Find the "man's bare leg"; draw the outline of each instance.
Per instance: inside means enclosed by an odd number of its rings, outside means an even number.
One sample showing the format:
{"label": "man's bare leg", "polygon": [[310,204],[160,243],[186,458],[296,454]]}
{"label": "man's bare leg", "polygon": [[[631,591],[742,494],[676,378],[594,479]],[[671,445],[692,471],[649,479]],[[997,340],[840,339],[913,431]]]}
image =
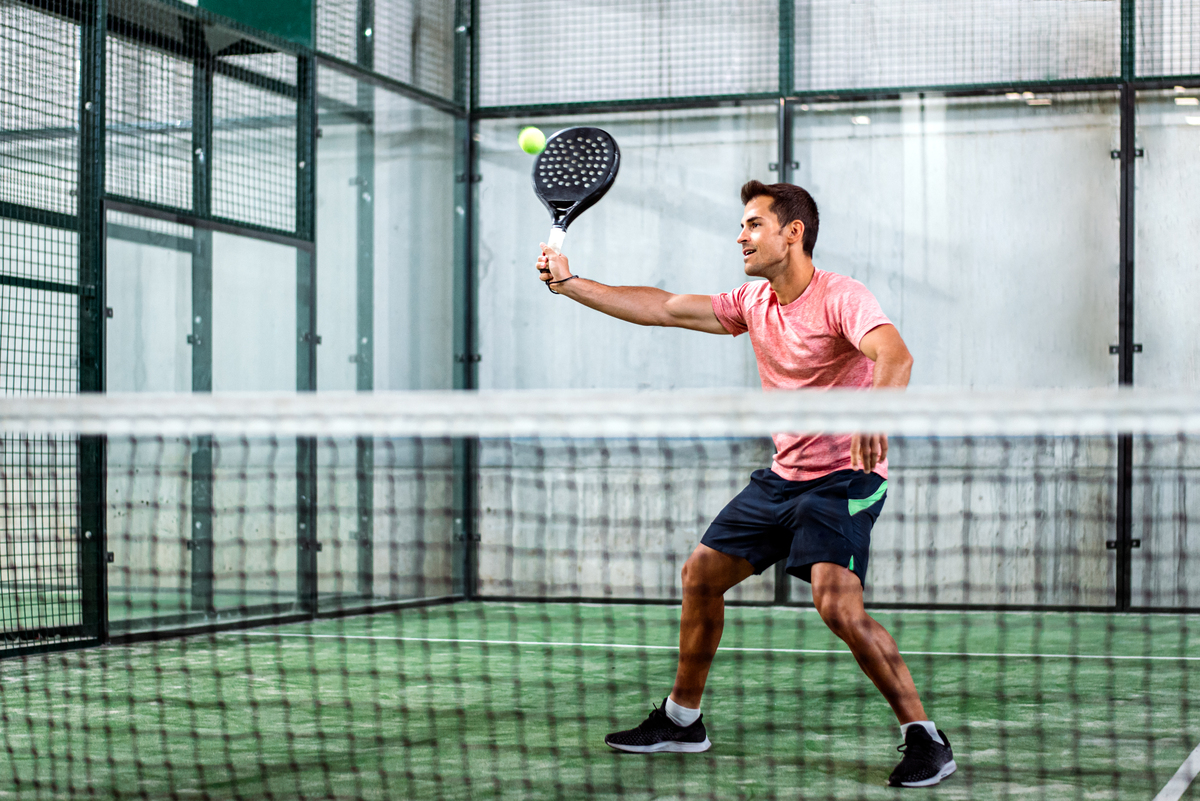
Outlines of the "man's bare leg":
{"label": "man's bare leg", "polygon": [[724,593],[755,572],[748,560],[724,554],[700,543],[689,557],[682,570],[683,606],[680,623],[680,647],[676,679],[670,697],[676,704],[693,709],[699,709],[708,673],[722,636],[724,617]]}
{"label": "man's bare leg", "polygon": [[822,618],[832,631],[848,645],[862,670],[873,682],[891,706],[901,724],[927,719],[912,677],[891,635],[865,612],[863,604],[863,587],[858,577],[845,567],[832,563],[819,563],[812,566],[811,577],[814,602]]}

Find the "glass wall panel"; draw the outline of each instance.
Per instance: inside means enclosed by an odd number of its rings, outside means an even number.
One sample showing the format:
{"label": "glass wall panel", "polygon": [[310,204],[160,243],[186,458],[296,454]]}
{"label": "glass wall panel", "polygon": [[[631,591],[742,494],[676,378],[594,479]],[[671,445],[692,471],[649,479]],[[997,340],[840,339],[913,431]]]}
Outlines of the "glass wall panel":
{"label": "glass wall panel", "polygon": [[294,247],[216,232],[212,236],[212,388],[214,392],[233,391],[292,391],[296,390],[297,312],[297,255]]}
{"label": "glass wall panel", "polygon": [[[1135,357],[1134,382],[1141,387],[1194,390],[1200,386],[1200,329],[1196,315],[1200,300],[1200,89],[1177,89],[1139,94],[1137,110],[1137,145],[1145,154],[1137,160],[1134,341],[1144,347]],[[1200,440],[1193,436],[1174,438],[1147,437],[1135,440],[1134,537],[1141,540],[1141,547],[1133,550],[1133,604],[1149,606],[1200,607],[1200,528],[1187,522],[1200,518],[1200,498],[1188,491],[1200,476]]]}
{"label": "glass wall panel", "polygon": [[[481,446],[479,570],[484,593],[510,594],[541,585],[546,592],[664,598],[679,596],[679,568],[710,522],[753,470],[770,463],[770,441],[765,440],[705,442],[700,451],[722,455],[709,465],[684,443],[675,461],[662,462],[655,444],[641,450],[637,442],[611,443],[587,452],[588,474],[580,483],[567,473],[542,488],[538,471],[569,457],[577,443],[484,441]],[[532,157],[518,149],[517,134],[528,121],[504,120],[480,124],[479,243],[480,384],[482,389],[755,387],[760,384],[748,337],[720,337],[676,329],[644,328],[610,318],[545,290],[534,263],[550,229],[549,215],[531,189]],[[770,163],[776,159],[776,117],[771,107],[644,113],[535,120],[548,133],[575,124],[597,125],[612,133],[622,151],[621,169],[609,194],[570,227],[564,248],[575,273],[610,284],[656,286],[677,293],[717,293],[733,289],[745,281],[737,239],[742,211],[739,189],[749,178],[771,180]],[[659,568],[643,571],[605,561],[613,553],[663,553]],[[744,582],[730,596],[764,601],[774,597],[770,575]],[[506,516],[515,491],[537,510],[536,515]],[[588,517],[609,521],[603,532],[573,525],[582,508]],[[510,559],[520,561],[523,550],[540,554],[519,570],[515,587]],[[663,487],[688,488],[664,505]],[[597,582],[607,580],[613,585],[598,591]],[[542,547],[555,554],[547,563]]]}
{"label": "glass wall panel", "polygon": [[[191,343],[193,229],[189,226],[111,210],[107,213],[106,304],[113,311],[106,328],[106,384],[109,392],[191,392],[193,383]],[[191,457],[194,443],[176,436],[143,443],[113,436],[107,444],[108,546],[114,557],[108,572],[110,618],[118,631],[130,621],[186,617],[189,612],[191,555],[188,548],[191,498]]]}
{"label": "glass wall panel", "polygon": [[[531,189],[532,158],[517,147],[518,132],[529,121],[505,120],[480,123],[479,274],[480,387],[484,389],[736,387],[760,385],[748,338],[715,337],[674,329],[646,329],[612,319],[547,292],[533,266],[550,229],[550,217]],[[570,227],[564,248],[575,273],[607,283],[657,286],[673,292],[716,293],[731,290],[745,281],[737,239],[742,211],[739,189],[748,179],[773,180],[768,166],[776,159],[776,116],[771,107],[646,113],[535,120],[547,134],[569,125],[598,125],[614,135],[622,154],[620,171],[608,195]]]}
{"label": "glass wall panel", "polygon": [[452,239],[456,214],[454,206],[454,128],[451,116],[394,94],[368,86],[328,69],[319,69],[317,210],[318,320],[323,340],[318,365],[318,389],[449,389],[452,380],[454,271]]}
{"label": "glass wall panel", "polygon": [[1194,389],[1200,386],[1200,332],[1195,311],[1200,307],[1200,95],[1200,89],[1182,89],[1139,94],[1137,110],[1137,145],[1145,155],[1136,161],[1137,189],[1136,201],[1135,302],[1135,341],[1143,345],[1143,352],[1135,356],[1134,381],[1141,387]]}
{"label": "glass wall panel", "polygon": [[1098,387],[1115,385],[1115,359],[1107,351],[1117,334],[1119,175],[1110,153],[1119,136],[1115,94],[950,99],[928,95],[881,103],[801,105],[795,116],[796,181],[812,192],[821,209],[821,229],[814,256],[817,267],[852,276],[868,285],[904,336],[915,358],[913,385],[981,388]]}
{"label": "glass wall panel", "polygon": [[[326,69],[318,70],[317,234],[319,351],[317,387],[321,390],[447,389],[452,387],[454,276],[454,121],[446,114]],[[453,470],[449,444],[374,439],[325,441],[318,452],[318,587],[324,607],[452,592],[452,536],[447,510],[452,507]]]}
{"label": "glass wall panel", "polygon": [[192,348],[187,340],[192,328],[192,230],[189,226],[110,211],[107,222],[107,263],[106,288],[107,306],[113,310],[106,329],[106,384],[108,392],[190,392],[192,388]]}
{"label": "glass wall panel", "polygon": [[[811,190],[821,209],[820,233],[813,256],[817,268],[852,276],[868,286],[901,332],[914,356],[913,386],[993,389],[1109,387],[1116,383],[1115,359],[1107,350],[1116,341],[1119,243],[1119,174],[1110,152],[1119,137],[1116,96],[1109,94],[952,98],[924,95],[877,103],[801,104],[795,115],[796,182]],[[968,440],[939,442],[933,450],[918,441],[899,442],[892,452],[888,506],[873,534],[871,575],[890,579],[868,585],[868,598],[878,602],[1112,604],[1114,580],[1112,555],[1104,549],[1114,524],[1115,442],[1101,438],[1083,444],[1041,438],[1001,449]],[[963,514],[925,515],[926,504],[936,509],[958,508]],[[793,581],[794,596],[804,598],[809,585]]]}
{"label": "glass wall panel", "polygon": [[[297,457],[294,437],[275,440],[206,437],[137,439],[113,437],[108,446],[109,549],[114,553],[109,570],[110,619],[115,630],[186,624],[219,615],[243,615],[294,608],[296,601]],[[117,392],[294,391],[296,387],[297,335],[297,251],[293,247],[110,210],[107,219],[106,303],[112,310],[106,337],[107,390]]]}

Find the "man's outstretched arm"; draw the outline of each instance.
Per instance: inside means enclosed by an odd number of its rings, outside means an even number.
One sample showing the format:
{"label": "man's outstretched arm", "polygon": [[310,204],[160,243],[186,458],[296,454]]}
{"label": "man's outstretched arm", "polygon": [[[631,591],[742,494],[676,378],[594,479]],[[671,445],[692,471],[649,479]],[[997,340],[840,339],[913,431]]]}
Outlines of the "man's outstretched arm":
{"label": "man's outstretched arm", "polygon": [[549,250],[543,244],[543,252],[536,265],[543,281],[552,282],[555,291],[584,305],[619,319],[640,325],[678,327],[715,334],[729,334],[714,313],[710,295],[677,295],[652,287],[614,287],[579,277],[572,277],[567,257]]}
{"label": "man's outstretched arm", "polygon": [[[913,359],[895,326],[888,324],[876,327],[863,336],[859,344],[860,351],[874,362],[873,388],[904,389],[909,381]],[[851,443],[851,469],[861,469],[870,473],[878,463],[887,458],[888,442],[886,434],[854,434]]]}

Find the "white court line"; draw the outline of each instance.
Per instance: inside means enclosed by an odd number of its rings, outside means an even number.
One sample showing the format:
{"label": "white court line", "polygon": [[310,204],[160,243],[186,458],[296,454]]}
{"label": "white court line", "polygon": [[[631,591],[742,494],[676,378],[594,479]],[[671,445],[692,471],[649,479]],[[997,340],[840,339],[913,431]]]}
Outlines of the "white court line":
{"label": "white court line", "polygon": [[1200,772],[1200,745],[1197,745],[1173,776],[1155,797],[1153,801],[1178,801],[1192,782]]}
{"label": "white court line", "polygon": [[[228,633],[227,636],[282,637],[316,639],[333,639],[507,646],[595,648],[648,650],[678,650],[676,645],[648,645],[613,643],[554,642],[452,638],[400,637],[363,635],[317,634],[310,633],[245,631]],[[1055,659],[1156,661],[1200,661],[1200,656],[1091,655],[965,652],[899,651],[903,655],[996,658],[1032,658]],[[796,649],[774,648],[720,647],[721,652],[800,654],[850,654],[849,649]]]}

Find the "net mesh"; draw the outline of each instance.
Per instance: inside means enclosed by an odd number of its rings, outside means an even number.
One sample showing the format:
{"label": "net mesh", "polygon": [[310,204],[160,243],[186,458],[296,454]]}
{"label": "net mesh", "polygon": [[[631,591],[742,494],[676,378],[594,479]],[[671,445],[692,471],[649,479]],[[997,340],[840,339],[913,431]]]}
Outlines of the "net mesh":
{"label": "net mesh", "polygon": [[[297,146],[297,64],[295,56],[269,50],[226,29],[197,22],[141,0],[125,0],[110,7],[105,88],[106,116],[106,188],[110,196],[223,218],[288,233],[296,231],[296,176],[300,168]],[[205,176],[197,188],[196,175]]]}
{"label": "net mesh", "polygon": [[0,3],[0,47],[5,55],[0,61],[0,80],[5,88],[0,108],[0,201],[55,212],[75,214],[78,159],[78,84],[79,34],[76,24],[15,2]]}
{"label": "net mesh", "polygon": [[[72,21],[14,3],[0,3],[0,196],[0,397],[32,393],[61,395],[77,392],[79,377],[78,346],[79,305],[78,238],[76,227],[79,145],[79,29]],[[78,577],[77,529],[76,436],[45,431],[31,436],[0,435],[0,468],[5,478],[0,487],[0,653],[50,637],[62,643],[79,642],[82,619]]]}
{"label": "net mesh", "polygon": [[[294,231],[296,227],[296,176],[300,168],[296,150],[297,120],[295,98],[258,85],[218,73],[213,80],[213,213],[217,216],[280,230]],[[290,63],[293,85],[295,81],[295,58],[279,56]]]}
{"label": "net mesh", "polygon": [[453,97],[455,18],[455,3],[430,0],[317,0],[317,49],[346,61],[368,66],[383,75],[446,98]]}
{"label": "net mesh", "polygon": [[[482,106],[493,106],[771,92],[778,88],[778,3],[767,0],[729,4],[702,2],[644,2],[640,0],[579,4],[566,11],[554,0],[489,0],[479,4],[479,101]],[[556,43],[547,48],[547,35]]]}
{"label": "net mesh", "polygon": [[[929,714],[953,745],[959,771],[944,786],[956,798],[1149,798],[1169,781],[1200,739],[1190,691],[1200,665],[1187,486],[1200,410],[1187,395],[1092,393],[981,396],[761,395],[645,392],[128,397],[6,400],[0,409],[11,443],[32,443],[31,432],[106,434],[109,648],[63,655],[26,655],[0,662],[0,692],[9,720],[4,770],[19,793],[238,797],[508,797],[885,798],[899,738],[887,705],[812,603],[807,583],[769,568],[727,592],[724,629],[702,706],[712,750],[701,754],[623,755],[605,746],[605,734],[635,727],[671,689],[688,586],[682,568],[713,518],[771,458],[770,429],[835,431],[870,426],[892,430],[887,497],[873,529],[865,595],[869,613],[893,635]],[[1118,461],[1122,436],[1133,440],[1133,551],[1105,547],[1120,536]],[[71,520],[70,504],[47,496],[43,536]],[[29,448],[5,459],[0,492],[18,485]],[[1115,612],[1122,563],[1133,571],[1132,612]],[[6,600],[52,615],[54,597],[9,591]],[[43,643],[58,635],[39,617]],[[41,569],[70,570],[69,558]]]}
{"label": "net mesh", "polygon": [[[182,57],[194,41],[185,36],[176,18],[158,13],[148,22],[145,7],[127,4],[123,8],[131,17],[120,21],[107,41],[106,108],[106,189],[112,194],[181,209],[192,209],[193,115],[193,61]],[[155,32],[147,36],[148,26]]]}
{"label": "net mesh", "polygon": [[1140,76],[1195,76],[1200,74],[1200,9],[1193,3],[1180,0],[1140,0],[1136,5],[1136,73]]}
{"label": "net mesh", "polygon": [[795,83],[798,90],[883,87],[903,87],[1063,80],[1120,75],[1120,8],[1118,3],[1007,3],[994,0],[957,0],[951,3],[891,0],[887,2],[846,4],[828,1],[796,4],[795,37]]}
{"label": "net mesh", "polygon": [[[792,26],[781,44],[780,3],[756,2],[721,6],[698,2],[632,2],[589,4],[563,13],[557,3],[519,0],[486,0],[480,4],[480,102],[484,107],[781,92],[779,52],[790,52],[791,90],[804,92],[883,88],[939,87],[1117,78],[1121,73],[1121,4],[1113,2],[1004,3],[993,0],[956,0],[952,3],[897,0],[876,3],[796,2],[790,11]],[[1196,44],[1200,19],[1193,3],[1160,0],[1136,3],[1136,73],[1140,76],[1195,76],[1200,70]],[[548,25],[554,29],[555,48],[539,46]]]}

